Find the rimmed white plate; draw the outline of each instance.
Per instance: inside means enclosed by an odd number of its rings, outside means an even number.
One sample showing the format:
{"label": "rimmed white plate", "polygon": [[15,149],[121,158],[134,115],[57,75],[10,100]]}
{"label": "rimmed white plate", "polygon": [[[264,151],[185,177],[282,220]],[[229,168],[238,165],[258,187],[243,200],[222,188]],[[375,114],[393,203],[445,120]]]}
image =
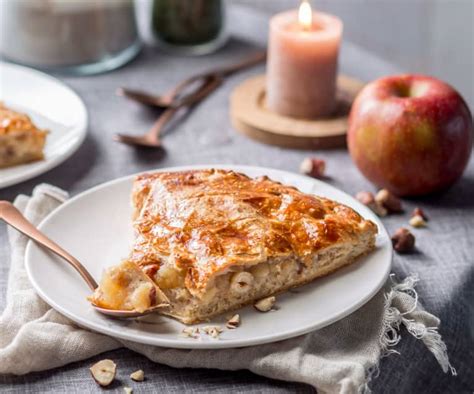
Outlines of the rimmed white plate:
{"label": "rimmed white plate", "polygon": [[[380,220],[367,208],[347,194],[321,181],[287,172],[265,168],[241,166],[194,166],[165,169],[159,171],[171,171],[209,167],[230,168],[252,176],[267,175],[271,178],[297,187],[304,192],[325,196],[350,206],[378,225],[377,249],[354,265],[300,288],[297,293],[289,292],[278,297],[279,310],[263,314],[250,307],[241,309],[242,325],[237,329],[224,331],[218,341],[207,336],[199,340],[180,337],[184,325],[172,319],[157,315],[153,316],[150,322],[127,321],[108,318],[94,311],[85,299],[90,290],[78,275],[65,263],[30,241],[26,251],[26,268],[31,282],[41,297],[54,308],[80,325],[101,333],[128,340],[153,345],[176,348],[228,348],[262,344],[297,336],[325,326],[346,316],[366,303],[383,285],[390,271],[392,254],[391,242]],[[64,204],[48,216],[39,228],[78,258],[90,271],[95,278],[99,279],[104,268],[118,263],[120,259],[127,256],[132,240],[130,195],[133,175],[100,185],[77,196]],[[224,317],[220,317],[207,324],[225,324]]]}
{"label": "rimmed white plate", "polygon": [[46,74],[26,67],[0,62],[0,100],[8,107],[28,114],[39,128],[44,128],[50,130],[45,147],[45,159],[37,162],[12,167],[0,170],[0,189],[27,180],[43,173],[55,167],[71,156],[79,147],[85,138],[88,118],[84,103],[74,91],[58,80]]}

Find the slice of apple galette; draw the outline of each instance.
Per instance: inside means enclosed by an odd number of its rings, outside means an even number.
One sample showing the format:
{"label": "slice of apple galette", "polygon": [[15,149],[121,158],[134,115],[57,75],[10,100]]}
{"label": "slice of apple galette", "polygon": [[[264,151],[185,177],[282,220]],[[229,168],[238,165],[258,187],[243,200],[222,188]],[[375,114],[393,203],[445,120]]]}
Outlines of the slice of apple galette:
{"label": "slice of apple galette", "polygon": [[0,168],[4,168],[44,159],[43,151],[46,141],[48,131],[37,128],[28,115],[17,112],[5,106],[0,101]]}
{"label": "slice of apple galette", "polygon": [[[128,260],[155,282],[169,300],[169,307],[159,311],[188,324],[195,323],[309,282],[357,261],[358,257],[374,250],[377,227],[373,222],[364,219],[351,208],[325,198],[303,193],[293,187],[283,185],[266,177],[253,178],[231,171],[210,169],[179,172],[152,173],[138,176],[134,183],[132,197],[134,212],[133,223],[136,234],[134,246]],[[99,287],[94,296],[97,303],[107,296],[107,289]]]}

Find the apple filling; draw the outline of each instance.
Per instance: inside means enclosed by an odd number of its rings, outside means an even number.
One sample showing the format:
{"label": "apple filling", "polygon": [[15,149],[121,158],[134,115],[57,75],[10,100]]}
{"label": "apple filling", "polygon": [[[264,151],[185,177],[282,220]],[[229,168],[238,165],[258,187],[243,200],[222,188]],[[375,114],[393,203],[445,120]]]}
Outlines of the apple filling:
{"label": "apple filling", "polygon": [[109,268],[104,272],[99,286],[95,291],[93,295],[87,298],[95,305],[106,309],[119,310],[131,310],[139,312],[143,312],[148,309],[168,302],[166,298],[161,291],[137,265],[125,260],[122,264]]}

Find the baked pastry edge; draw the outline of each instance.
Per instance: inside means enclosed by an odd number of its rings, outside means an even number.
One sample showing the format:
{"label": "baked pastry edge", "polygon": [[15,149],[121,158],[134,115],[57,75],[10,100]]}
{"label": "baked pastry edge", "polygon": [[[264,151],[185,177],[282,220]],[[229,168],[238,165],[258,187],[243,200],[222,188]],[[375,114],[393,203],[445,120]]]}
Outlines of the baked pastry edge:
{"label": "baked pastry edge", "polygon": [[[262,284],[257,281],[254,285],[257,291],[251,292],[239,301],[230,304],[228,300],[233,298],[223,294],[217,296],[209,297],[211,300],[211,304],[201,301],[197,301],[196,308],[181,312],[173,304],[173,300],[171,300],[171,309],[168,311],[161,311],[162,314],[175,318],[185,324],[194,324],[208,320],[215,316],[238,309],[245,306],[253,304],[260,299],[270,296],[280,294],[294,288],[302,286],[311,282],[318,278],[326,276],[342,268],[359,262],[361,257],[372,251],[375,247],[375,233],[366,233],[360,242],[344,244],[340,244],[329,247],[315,254],[312,259],[313,263],[311,267],[305,267],[300,274],[298,272],[301,268],[301,264],[296,257],[287,257],[276,263],[269,261],[261,264],[266,264],[270,265],[274,264],[282,266],[293,264],[293,270],[282,276],[279,282],[286,284],[282,285],[277,284],[272,287],[277,290],[262,288]],[[273,278],[277,277],[274,272],[266,277]],[[254,270],[258,265],[249,268]],[[212,305],[213,300],[217,301]],[[350,250],[349,254],[346,250]]]}

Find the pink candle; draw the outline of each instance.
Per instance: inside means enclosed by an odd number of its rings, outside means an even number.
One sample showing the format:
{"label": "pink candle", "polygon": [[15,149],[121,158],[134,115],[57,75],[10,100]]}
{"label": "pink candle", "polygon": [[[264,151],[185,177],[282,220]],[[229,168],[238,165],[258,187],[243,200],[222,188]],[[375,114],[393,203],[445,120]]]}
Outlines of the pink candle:
{"label": "pink candle", "polygon": [[331,115],[335,111],[336,101],[336,83],[338,63],[338,56],[343,27],[342,21],[334,16],[318,12],[312,12],[308,2],[302,1],[299,11],[289,11],[275,15],[270,22],[270,27],[267,68],[267,105],[270,110],[286,116],[309,119]]}

